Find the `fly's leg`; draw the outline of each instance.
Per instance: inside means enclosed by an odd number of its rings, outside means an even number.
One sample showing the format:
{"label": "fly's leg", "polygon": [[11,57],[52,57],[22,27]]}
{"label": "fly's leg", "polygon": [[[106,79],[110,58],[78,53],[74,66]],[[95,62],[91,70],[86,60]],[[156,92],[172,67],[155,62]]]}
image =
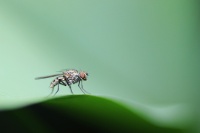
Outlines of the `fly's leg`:
{"label": "fly's leg", "polygon": [[73,94],[73,93],[72,89],[70,85],[68,85],[72,94]]}
{"label": "fly's leg", "polygon": [[66,86],[66,83],[65,83],[61,80],[58,82],[62,85]]}
{"label": "fly's leg", "polygon": [[53,94],[54,89],[53,87],[51,93],[46,97],[48,97]]}
{"label": "fly's leg", "polygon": [[69,87],[72,94],[73,94],[73,92],[70,84],[69,83],[68,79],[65,79],[66,82]]}
{"label": "fly's leg", "polygon": [[[86,91],[83,87],[82,81],[79,76],[79,81],[78,86],[83,93],[86,94],[86,93],[90,94],[90,93]],[[81,86],[80,87],[80,85],[81,85]]]}
{"label": "fly's leg", "polygon": [[86,91],[83,87],[83,84],[81,79],[80,83],[81,81],[81,86],[82,90],[89,94],[90,94],[90,93]]}
{"label": "fly's leg", "polygon": [[85,93],[82,89],[80,85],[80,80],[78,83],[78,86],[83,93],[85,94]]}
{"label": "fly's leg", "polygon": [[59,80],[58,83],[58,88],[55,94],[53,95],[55,96],[59,90],[59,84],[66,86],[66,84],[61,80]]}
{"label": "fly's leg", "polygon": [[55,94],[53,95],[55,96],[59,90],[59,82],[58,84],[58,88]]}

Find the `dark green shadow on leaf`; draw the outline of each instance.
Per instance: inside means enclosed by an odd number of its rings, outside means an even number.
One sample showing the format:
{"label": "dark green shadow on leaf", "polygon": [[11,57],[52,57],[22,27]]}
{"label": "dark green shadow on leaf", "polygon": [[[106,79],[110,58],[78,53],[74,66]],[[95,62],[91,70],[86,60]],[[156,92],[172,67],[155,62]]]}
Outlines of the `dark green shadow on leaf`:
{"label": "dark green shadow on leaf", "polygon": [[105,98],[87,95],[73,95],[71,96],[67,96],[50,99],[43,102],[38,103],[31,105],[18,109],[9,110],[0,112],[0,117],[1,131],[12,132],[39,132],[43,133],[46,132],[50,133],[59,132],[89,132],[102,133],[106,132],[111,133],[111,132],[116,133],[116,132],[123,133],[142,133],[181,133],[185,131],[177,128],[161,127],[153,124],[142,117],[135,112],[132,111],[120,104],[111,100]]}

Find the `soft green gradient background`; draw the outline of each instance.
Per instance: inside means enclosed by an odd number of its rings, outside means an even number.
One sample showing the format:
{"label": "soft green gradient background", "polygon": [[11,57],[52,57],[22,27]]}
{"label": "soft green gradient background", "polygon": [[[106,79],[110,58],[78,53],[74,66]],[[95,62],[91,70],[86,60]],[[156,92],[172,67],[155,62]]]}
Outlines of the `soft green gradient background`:
{"label": "soft green gradient background", "polygon": [[[135,102],[157,106],[165,106],[177,104],[187,104],[193,106],[198,96],[199,63],[197,63],[199,55],[198,26],[198,18],[197,1],[189,0],[123,0],[66,0],[68,1],[60,0],[55,1],[39,0],[30,1],[24,0],[0,0],[0,47],[1,51],[0,56],[1,63],[0,68],[1,79],[0,98],[0,105],[5,106],[17,103],[30,101],[34,99],[46,97],[50,93],[49,84],[54,79],[49,79],[34,81],[35,77],[58,73],[56,71],[67,68],[74,68],[87,71],[90,75],[87,82],[84,82],[85,89],[95,95],[109,96],[131,102]],[[62,87],[58,95],[71,94],[68,88]],[[78,94],[81,93],[77,86],[73,85],[73,91]]]}

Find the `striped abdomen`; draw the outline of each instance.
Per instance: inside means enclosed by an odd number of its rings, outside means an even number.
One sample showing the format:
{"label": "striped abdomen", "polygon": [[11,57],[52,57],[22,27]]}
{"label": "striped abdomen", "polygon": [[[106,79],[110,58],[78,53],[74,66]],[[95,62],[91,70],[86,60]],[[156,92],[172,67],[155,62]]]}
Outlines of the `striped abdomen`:
{"label": "striped abdomen", "polygon": [[60,79],[61,81],[65,82],[65,80],[64,76],[60,76],[56,78],[51,82],[50,87],[50,88],[54,88],[59,82]]}

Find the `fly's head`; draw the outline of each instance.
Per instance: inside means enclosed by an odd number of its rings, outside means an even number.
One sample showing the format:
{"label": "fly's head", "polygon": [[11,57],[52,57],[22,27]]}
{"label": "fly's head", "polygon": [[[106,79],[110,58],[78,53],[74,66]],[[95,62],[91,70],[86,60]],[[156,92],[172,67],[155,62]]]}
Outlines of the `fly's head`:
{"label": "fly's head", "polygon": [[81,79],[86,81],[87,79],[88,73],[83,71],[82,70],[79,74]]}

